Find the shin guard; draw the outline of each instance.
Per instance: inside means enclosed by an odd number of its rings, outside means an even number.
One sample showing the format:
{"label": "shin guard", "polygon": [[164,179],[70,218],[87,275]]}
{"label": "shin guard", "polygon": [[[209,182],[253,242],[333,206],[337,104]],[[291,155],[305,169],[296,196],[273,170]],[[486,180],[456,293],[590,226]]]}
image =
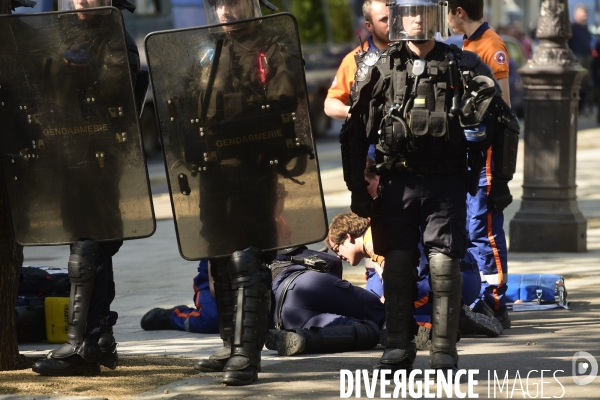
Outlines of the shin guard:
{"label": "shin guard", "polygon": [[233,293],[233,328],[231,357],[224,368],[225,373],[223,383],[234,385],[242,385],[249,384],[257,378],[257,373],[260,368],[261,352],[265,342],[268,326],[270,295],[271,273],[262,260],[262,253],[259,249],[251,247],[243,251],[233,252],[228,265]]}
{"label": "shin guard", "polygon": [[217,304],[217,310],[220,336],[223,342],[223,347],[213,354],[207,359],[201,360],[195,364],[195,369],[205,372],[221,372],[231,356],[231,341],[233,333],[233,314],[234,310],[233,299],[233,291],[228,269],[228,259],[214,259],[210,261],[210,272],[214,282],[215,299]]}
{"label": "shin guard", "polygon": [[462,281],[459,260],[439,253],[430,256],[430,266],[431,286],[433,294],[432,337],[430,357],[430,366],[435,369],[452,369],[457,368],[458,357],[456,347],[462,300],[461,296],[462,290]]}

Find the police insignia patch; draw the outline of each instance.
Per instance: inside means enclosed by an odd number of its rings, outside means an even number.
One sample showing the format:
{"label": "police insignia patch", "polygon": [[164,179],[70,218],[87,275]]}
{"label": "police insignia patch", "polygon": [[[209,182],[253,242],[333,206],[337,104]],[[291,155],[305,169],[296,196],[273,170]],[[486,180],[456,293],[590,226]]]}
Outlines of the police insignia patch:
{"label": "police insignia patch", "polygon": [[499,64],[505,64],[507,60],[507,56],[505,52],[501,50],[499,50],[494,54],[493,59]]}

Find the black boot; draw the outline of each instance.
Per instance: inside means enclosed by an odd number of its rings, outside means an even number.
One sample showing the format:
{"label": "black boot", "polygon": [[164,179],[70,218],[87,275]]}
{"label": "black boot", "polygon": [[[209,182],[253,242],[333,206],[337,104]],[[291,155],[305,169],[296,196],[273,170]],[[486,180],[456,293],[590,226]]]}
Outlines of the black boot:
{"label": "black boot", "polygon": [[266,348],[277,350],[279,355],[284,356],[299,354],[330,353],[364,350],[375,348],[379,340],[379,327],[375,322],[368,320],[364,320],[348,326],[311,327],[310,329],[295,329],[280,331],[270,330],[267,339]]}
{"label": "black boot", "polygon": [[194,368],[202,372],[222,372],[225,365],[231,356],[231,339],[233,331],[233,314],[234,310],[233,303],[233,291],[228,269],[228,259],[214,259],[210,261],[210,270],[214,283],[215,298],[217,305],[217,311],[220,335],[223,342],[223,347],[212,355],[207,359],[201,360],[194,365]]}
{"label": "black boot", "polygon": [[461,334],[484,335],[491,337],[497,337],[504,331],[501,323],[496,318],[487,316],[486,314],[477,313],[470,309],[466,304],[462,306],[459,329]]}
{"label": "black boot", "polygon": [[[101,247],[98,243],[91,241],[78,241],[73,244],[68,265],[69,277],[71,281],[71,286],[68,321],[68,339],[66,343],[57,349],[49,353],[46,359],[36,362],[32,368],[33,371],[43,375],[59,376],[96,375],[100,374],[100,364],[105,365],[110,368],[116,368],[116,350],[113,357],[104,354],[99,344],[99,339],[85,336],[89,306],[94,288],[95,277],[102,265]],[[113,337],[110,347],[116,349]],[[108,346],[105,351],[110,351]]]}
{"label": "black boot", "polygon": [[229,268],[234,296],[234,309],[232,345],[231,356],[224,368],[223,384],[238,386],[250,384],[256,380],[260,369],[261,351],[264,345],[268,327],[271,279],[270,270],[263,264],[261,251],[252,247],[242,251],[233,252],[229,264]]}
{"label": "black boot", "polygon": [[462,280],[459,261],[443,254],[437,253],[430,257],[431,286],[433,294],[432,331],[432,339],[430,357],[430,365],[432,369],[457,371],[458,367],[458,357],[456,346],[462,303]]}
{"label": "black boot", "polygon": [[152,309],[145,314],[142,318],[140,324],[143,330],[169,330],[173,329],[171,322],[171,317],[174,311],[178,309],[184,309],[188,307],[185,305],[180,305],[175,307],[167,309],[160,308],[156,308]]}
{"label": "black boot", "polygon": [[416,355],[416,346],[412,341],[414,337],[412,327],[414,323],[413,319],[414,311],[414,297],[416,270],[419,259],[419,254],[415,252],[393,250],[386,255],[386,264],[383,272],[386,322],[386,348],[375,369],[405,370],[409,372],[412,368]]}

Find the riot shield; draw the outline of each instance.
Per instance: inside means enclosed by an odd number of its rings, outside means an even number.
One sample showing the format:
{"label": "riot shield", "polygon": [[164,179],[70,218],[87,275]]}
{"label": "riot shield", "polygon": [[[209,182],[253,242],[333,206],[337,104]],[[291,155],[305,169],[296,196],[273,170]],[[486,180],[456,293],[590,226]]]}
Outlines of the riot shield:
{"label": "riot shield", "polygon": [[16,241],[22,245],[65,244],[81,239],[106,240],[139,238],[151,235],[156,227],[135,103],[122,17],[116,7],[74,12],[8,15],[0,17],[0,140],[1,163]]}
{"label": "riot shield", "polygon": [[254,246],[266,250],[320,241],[326,236],[327,224],[317,159],[310,125],[305,79],[295,19],[289,14],[277,14],[272,16],[215,26],[152,33],[146,37],[146,50],[161,134],[180,252],[184,258],[192,260],[226,255],[249,246]]}

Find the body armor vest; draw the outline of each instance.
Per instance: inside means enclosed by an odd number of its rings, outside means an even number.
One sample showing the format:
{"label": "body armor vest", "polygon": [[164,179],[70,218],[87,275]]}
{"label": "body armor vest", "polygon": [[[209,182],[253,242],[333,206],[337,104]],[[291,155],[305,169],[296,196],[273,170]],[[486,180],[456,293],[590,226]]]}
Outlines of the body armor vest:
{"label": "body armor vest", "polygon": [[[373,88],[372,99],[379,99],[379,103],[370,102],[370,120],[367,124],[368,141],[377,145],[377,164],[387,163],[389,168],[404,168],[422,173],[452,173],[465,168],[466,150],[464,135],[457,116],[450,113],[454,97],[462,95],[462,83],[452,85],[450,63],[459,59],[461,50],[437,43],[428,55],[428,60],[418,60],[402,42],[383,53],[378,53],[373,63],[374,56],[366,59],[366,65],[370,70],[359,64],[355,94],[359,94],[361,82],[374,78],[372,69],[377,69],[380,76]],[[457,77],[454,82],[461,81]]]}

